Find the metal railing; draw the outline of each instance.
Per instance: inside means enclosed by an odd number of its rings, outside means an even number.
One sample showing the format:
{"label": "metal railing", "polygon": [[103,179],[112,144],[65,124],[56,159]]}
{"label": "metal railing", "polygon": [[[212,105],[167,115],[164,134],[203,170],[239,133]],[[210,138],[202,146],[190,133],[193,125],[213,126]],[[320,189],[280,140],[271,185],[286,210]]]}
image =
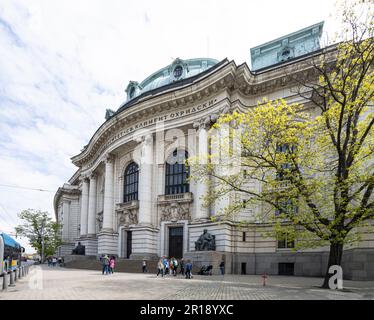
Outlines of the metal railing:
{"label": "metal railing", "polygon": [[6,290],[9,288],[7,287],[12,287],[16,286],[16,282],[20,279],[27,276],[29,272],[31,267],[34,263],[34,261],[28,261],[26,262],[21,262],[21,266],[19,266],[15,269],[4,273],[0,275],[0,280],[2,284],[0,291],[2,290]]}

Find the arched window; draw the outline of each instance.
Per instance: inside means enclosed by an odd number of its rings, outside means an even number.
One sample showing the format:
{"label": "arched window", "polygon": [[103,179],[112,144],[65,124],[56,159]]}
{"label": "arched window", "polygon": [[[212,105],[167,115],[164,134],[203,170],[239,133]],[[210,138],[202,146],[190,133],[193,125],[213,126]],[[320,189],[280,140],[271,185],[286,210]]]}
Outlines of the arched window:
{"label": "arched window", "polygon": [[135,162],[131,162],[127,167],[125,171],[124,178],[124,203],[134,200],[138,200],[138,188],[139,174],[139,170],[138,166]]}
{"label": "arched window", "polygon": [[180,151],[175,150],[172,155],[171,154],[167,160],[166,166],[165,185],[165,194],[177,194],[182,193],[189,192],[189,184],[188,180],[189,174],[189,169],[186,167],[185,162],[188,157],[188,152],[183,150],[178,150]]}

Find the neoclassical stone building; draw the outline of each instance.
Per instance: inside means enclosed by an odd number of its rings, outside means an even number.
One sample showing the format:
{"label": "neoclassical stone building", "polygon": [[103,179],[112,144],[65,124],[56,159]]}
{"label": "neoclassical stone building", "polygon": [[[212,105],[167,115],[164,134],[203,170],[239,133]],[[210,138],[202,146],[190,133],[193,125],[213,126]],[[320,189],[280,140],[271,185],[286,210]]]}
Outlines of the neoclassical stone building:
{"label": "neoclassical stone building", "polygon": [[[195,242],[205,229],[215,237],[216,247],[216,260],[225,259],[227,272],[254,274],[288,274],[318,276],[324,274],[328,257],[326,248],[322,248],[297,252],[293,251],[288,242],[264,237],[263,232],[267,226],[259,224],[242,227],[237,222],[256,213],[257,207],[247,208],[235,219],[221,223],[214,222],[210,219],[230,202],[229,196],[210,208],[203,207],[201,198],[208,190],[206,185],[188,180],[189,170],[182,161],[185,157],[211,152],[208,141],[208,130],[220,115],[234,110],[243,111],[254,106],[265,97],[269,99],[283,98],[291,102],[306,103],[296,94],[289,75],[299,72],[308,72],[307,59],[322,53],[319,44],[323,23],[320,23],[251,49],[252,71],[246,63],[239,65],[227,59],[220,61],[206,58],[185,60],[177,59],[170,65],[156,72],[141,82],[131,81],[126,88],[127,100],[115,111],[107,110],[104,123],[99,127],[86,146],[71,160],[79,169],[56,193],[54,201],[56,219],[63,225],[62,232],[63,245],[59,249],[59,255],[69,254],[79,241],[86,247],[86,255],[99,256],[103,254],[112,254],[125,259],[155,259],[162,255],[194,258]],[[368,233],[361,242],[345,252],[346,276],[357,279],[374,278],[373,268],[374,240]]]}

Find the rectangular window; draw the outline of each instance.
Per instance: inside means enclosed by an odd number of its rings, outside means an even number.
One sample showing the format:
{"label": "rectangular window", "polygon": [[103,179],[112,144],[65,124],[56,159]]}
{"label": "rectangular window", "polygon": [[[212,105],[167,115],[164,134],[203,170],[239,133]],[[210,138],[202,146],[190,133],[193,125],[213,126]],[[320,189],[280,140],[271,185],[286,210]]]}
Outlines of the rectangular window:
{"label": "rectangular window", "polygon": [[246,232],[243,232],[242,235],[242,241],[245,242],[246,240]]}
{"label": "rectangular window", "polygon": [[294,248],[295,246],[295,241],[292,239],[288,239],[288,237],[287,233],[283,233],[285,234],[280,234],[278,235],[277,244],[277,248],[280,249]]}

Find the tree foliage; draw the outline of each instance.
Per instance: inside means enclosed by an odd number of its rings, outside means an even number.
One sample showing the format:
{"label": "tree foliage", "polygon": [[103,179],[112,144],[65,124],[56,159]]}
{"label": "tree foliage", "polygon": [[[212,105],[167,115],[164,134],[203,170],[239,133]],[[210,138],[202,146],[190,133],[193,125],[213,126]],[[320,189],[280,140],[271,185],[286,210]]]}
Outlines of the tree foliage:
{"label": "tree foliage", "polygon": [[305,101],[304,105],[289,103],[285,100],[263,101],[246,111],[222,115],[211,129],[212,151],[206,164],[198,165],[200,159],[189,159],[194,168],[194,178],[202,180],[211,185],[210,193],[205,195],[206,205],[211,205],[227,194],[231,195],[229,205],[215,215],[232,215],[246,207],[261,204],[261,209],[253,220],[271,223],[276,233],[287,232],[288,238],[298,236],[298,248],[330,244],[330,256],[329,265],[341,263],[343,245],[358,239],[352,230],[366,224],[374,218],[373,190],[374,186],[373,82],[374,78],[373,69],[374,48],[373,35],[373,6],[369,3],[364,11],[369,20],[361,21],[357,16],[357,5],[343,8],[344,34],[348,34],[351,38],[324,50],[319,56],[310,59],[306,68],[312,71],[294,75],[292,79],[299,94]]}
{"label": "tree foliage", "polygon": [[54,255],[58,246],[61,245],[60,230],[60,225],[56,222],[53,221],[48,212],[44,212],[39,210],[29,209],[28,210],[24,210],[19,214],[19,218],[23,220],[23,223],[15,228],[17,235],[23,236],[28,238],[30,245],[39,253],[37,254],[42,254],[42,240],[44,236],[44,256]]}

